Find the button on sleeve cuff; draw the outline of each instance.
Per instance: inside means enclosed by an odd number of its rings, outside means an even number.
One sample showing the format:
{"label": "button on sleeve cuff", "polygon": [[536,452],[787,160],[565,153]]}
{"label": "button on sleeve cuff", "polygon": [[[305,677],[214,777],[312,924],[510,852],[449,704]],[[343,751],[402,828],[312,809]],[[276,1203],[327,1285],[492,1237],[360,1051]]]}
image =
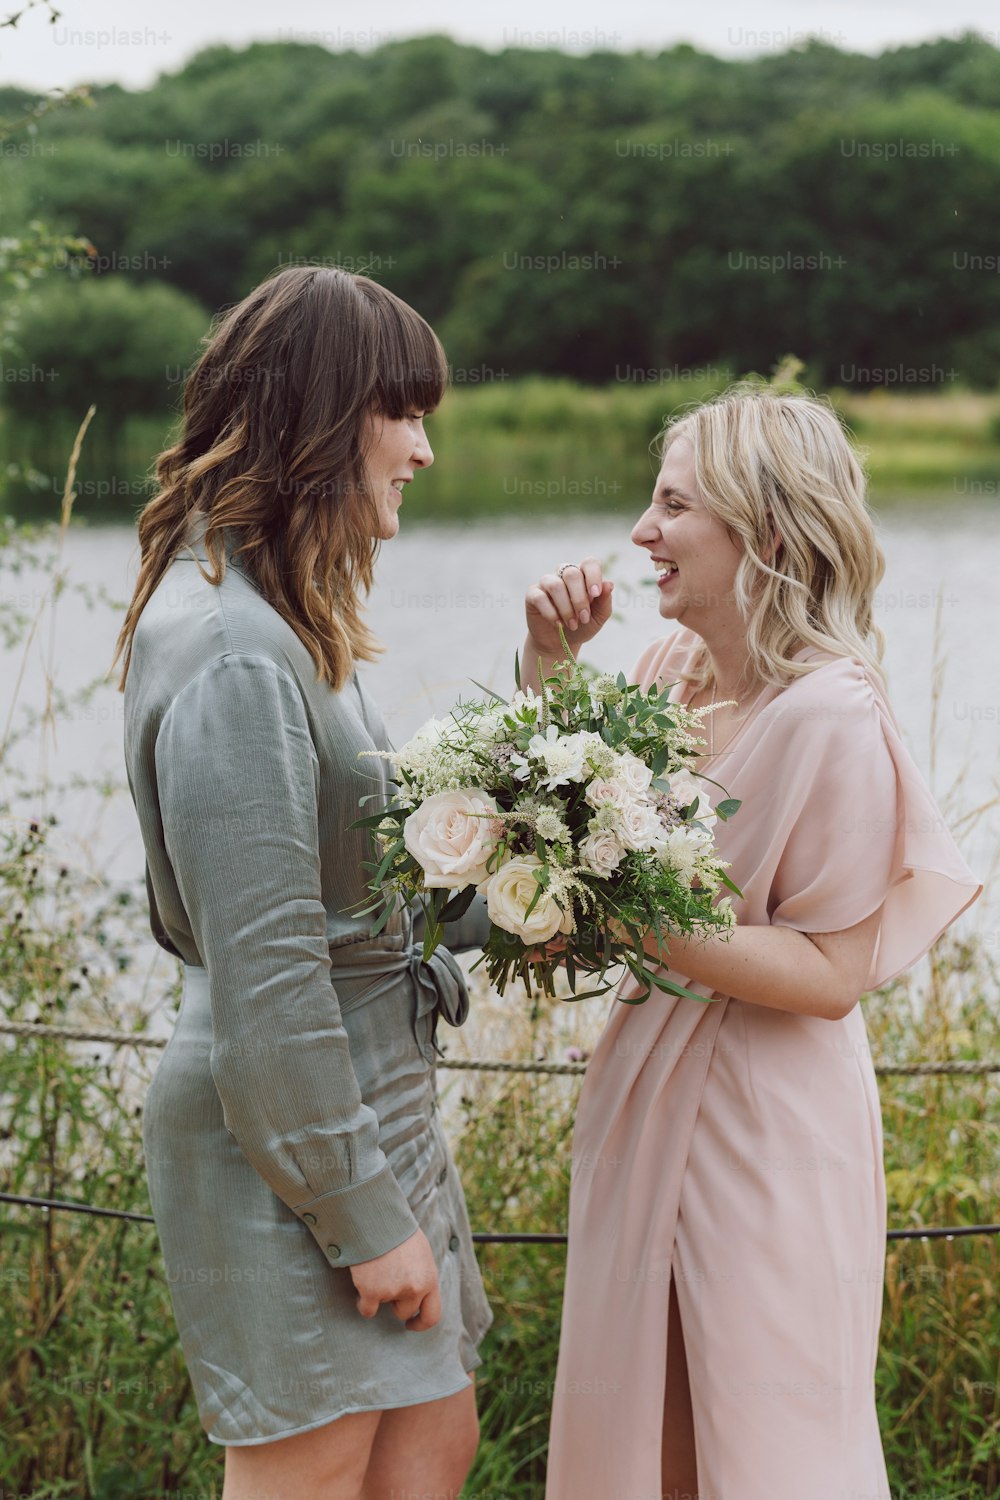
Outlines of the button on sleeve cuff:
{"label": "button on sleeve cuff", "polygon": [[376,1258],[401,1244],[418,1229],[419,1225],[396,1179],[389,1164],[373,1177],[296,1205],[294,1211],[312,1233],[329,1264],[339,1266],[347,1266]]}

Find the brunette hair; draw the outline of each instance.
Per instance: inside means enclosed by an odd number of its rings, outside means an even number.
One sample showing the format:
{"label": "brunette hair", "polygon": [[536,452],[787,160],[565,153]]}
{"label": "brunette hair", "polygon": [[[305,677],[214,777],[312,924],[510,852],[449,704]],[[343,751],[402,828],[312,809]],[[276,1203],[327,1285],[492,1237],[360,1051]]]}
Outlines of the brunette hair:
{"label": "brunette hair", "polygon": [[318,678],[341,690],[358,659],[373,660],[382,648],[364,622],[361,596],[370,590],[378,546],[376,505],[364,481],[364,422],[369,412],[397,420],[413,410],[430,412],[439,404],[447,382],[447,363],[439,340],[425,321],[392,292],[363,275],[328,267],[294,266],[273,273],[236,306],[217,316],[184,388],[180,437],[155,461],[158,490],[138,516],[141,566],[110,668],[126,653],[118,687],[124,691],[135,629],[144,606],[187,537],[192,512],[201,511],[207,518],[203,544],[213,570],[203,575],[214,585],[221,583],[226,567],[225,528],[236,528],[242,539],[234,554],[244,560],[262,594],[298,635],[315,660]]}

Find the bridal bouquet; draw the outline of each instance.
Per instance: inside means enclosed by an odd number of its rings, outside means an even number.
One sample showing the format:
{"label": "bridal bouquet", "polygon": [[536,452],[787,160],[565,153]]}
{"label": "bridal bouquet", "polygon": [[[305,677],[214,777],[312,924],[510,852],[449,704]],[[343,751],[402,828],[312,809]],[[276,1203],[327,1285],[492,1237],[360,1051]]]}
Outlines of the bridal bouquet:
{"label": "bridal bouquet", "polygon": [[523,689],[515,660],[517,691],[509,701],[496,694],[456,706],[444,720],[431,719],[399,750],[378,753],[393,764],[396,793],[391,805],[355,824],[373,829],[377,857],[369,886],[378,899],[363,912],[382,911],[371,933],[381,930],[399,899],[421,898],[425,913],[424,960],[444,938],[443,923],[464,913],[477,891],[485,895],[491,926],[482,961],[500,994],[513,975],[521,978],[530,997],[532,980],[551,997],[553,972],[563,962],[574,990],[579,972],[597,975],[601,986],[575,998],[607,992],[606,970],[624,963],[644,988],[632,1003],[648,999],[652,987],[704,1000],[651,970],[642,935],[653,929],[661,962],[666,962],[669,933],[693,934],[732,927],[736,919],[723,886],[739,895],[712,843],[714,821],[731,816],[741,804],[728,798],[713,804],[687,764],[702,749],[702,710],[689,711],[669,702],[668,691],[627,684],[624,675],[595,675],[567,659],[542,684],[541,695]]}

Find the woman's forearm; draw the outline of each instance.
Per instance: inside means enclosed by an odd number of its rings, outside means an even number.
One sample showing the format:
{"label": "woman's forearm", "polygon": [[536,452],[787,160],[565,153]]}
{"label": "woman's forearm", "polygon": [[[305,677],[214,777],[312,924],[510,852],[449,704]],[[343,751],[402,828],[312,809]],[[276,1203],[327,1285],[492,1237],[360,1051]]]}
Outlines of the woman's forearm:
{"label": "woman's forearm", "polygon": [[[809,936],[789,927],[738,926],[726,937],[713,935],[704,939],[671,935],[668,941],[668,967],[690,980],[737,999],[775,1009],[829,1019],[843,1018],[858,1000],[840,965],[832,961]],[[658,952],[654,933],[648,932],[644,942],[645,952],[655,960]]]}

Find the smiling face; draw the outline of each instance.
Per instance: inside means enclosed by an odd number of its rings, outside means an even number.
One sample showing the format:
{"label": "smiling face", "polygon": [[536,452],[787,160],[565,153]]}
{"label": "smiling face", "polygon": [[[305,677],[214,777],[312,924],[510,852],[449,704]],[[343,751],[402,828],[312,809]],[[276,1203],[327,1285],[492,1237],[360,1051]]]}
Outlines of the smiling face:
{"label": "smiling face", "polygon": [[739,617],[734,594],[734,581],[744,551],[731,537],[725,525],[708,509],[697,484],[693,446],[688,438],[678,437],[669,445],[655,484],[651,503],[631,532],[632,542],[648,551],[658,574],[659,612],[663,618],[672,618],[708,640],[724,625],[730,631]]}
{"label": "smiling face", "polygon": [[398,419],[392,419],[377,411],[366,413],[362,427],[365,479],[377,507],[379,540],[389,540],[397,534],[399,527],[398,511],[402,502],[403,487],[412,480],[414,470],[429,467],[435,459],[423,427],[424,411],[409,413]]}

